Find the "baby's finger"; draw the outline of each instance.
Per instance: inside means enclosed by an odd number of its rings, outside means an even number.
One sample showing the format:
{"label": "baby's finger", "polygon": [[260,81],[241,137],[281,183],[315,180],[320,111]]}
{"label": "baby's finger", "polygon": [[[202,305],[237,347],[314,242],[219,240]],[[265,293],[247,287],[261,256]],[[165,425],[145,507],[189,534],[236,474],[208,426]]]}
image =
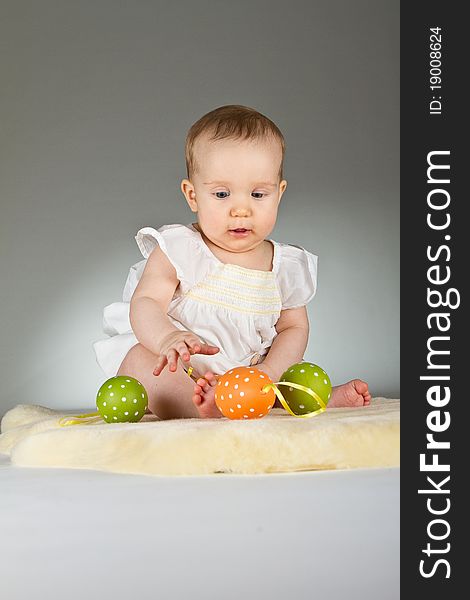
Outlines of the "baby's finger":
{"label": "baby's finger", "polygon": [[157,364],[153,372],[154,375],[157,376],[159,375],[165,366],[167,362],[167,358],[164,354],[157,359]]}
{"label": "baby's finger", "polygon": [[189,337],[184,340],[187,345],[193,353],[198,353],[200,350],[202,343],[198,340],[197,339],[192,337]]}
{"label": "baby's finger", "polygon": [[167,355],[169,370],[173,372],[176,371],[177,367],[177,363],[178,355],[176,349],[172,348],[168,350]]}
{"label": "baby's finger", "polygon": [[206,344],[202,344],[199,353],[204,354],[214,354],[220,351],[218,347]]}
{"label": "baby's finger", "polygon": [[190,360],[190,354],[187,347],[185,343],[181,343],[177,346],[176,350],[179,354],[182,360],[186,362]]}

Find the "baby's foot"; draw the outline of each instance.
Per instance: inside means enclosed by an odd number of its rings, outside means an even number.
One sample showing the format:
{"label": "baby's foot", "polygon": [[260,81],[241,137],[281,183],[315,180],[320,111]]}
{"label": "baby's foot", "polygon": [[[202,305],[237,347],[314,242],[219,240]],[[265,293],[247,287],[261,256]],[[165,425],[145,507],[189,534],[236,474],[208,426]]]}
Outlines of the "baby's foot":
{"label": "baby's foot", "polygon": [[369,392],[367,383],[359,379],[354,379],[349,382],[333,388],[331,397],[328,403],[328,408],[333,407],[357,407],[370,405],[371,395]]}
{"label": "baby's foot", "polygon": [[217,380],[213,372],[208,371],[203,378],[199,378],[194,388],[194,394],[192,399],[199,412],[200,418],[219,418],[223,416],[216,405],[214,397]]}

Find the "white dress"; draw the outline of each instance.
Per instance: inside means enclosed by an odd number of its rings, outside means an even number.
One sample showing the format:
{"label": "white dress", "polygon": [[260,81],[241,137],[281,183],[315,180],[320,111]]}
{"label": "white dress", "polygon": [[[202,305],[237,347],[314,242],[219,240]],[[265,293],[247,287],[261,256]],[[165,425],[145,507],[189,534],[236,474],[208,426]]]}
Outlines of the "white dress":
{"label": "white dress", "polygon": [[193,332],[204,342],[219,347],[220,351],[213,355],[191,354],[190,363],[200,375],[211,369],[216,374],[222,374],[235,366],[249,366],[262,362],[277,334],[275,327],[282,310],[306,305],[316,294],[317,257],[301,247],[269,240],[274,246],[273,266],[271,271],[256,270],[221,262],[211,251],[194,225],[170,224],[159,228],[145,227],[139,230],[135,238],[144,259],[131,266],[123,292],[122,302],[116,302],[104,307],[103,328],[108,337],[93,344],[97,362],[108,377],[115,376],[127,352],[138,342],[132,330],[129,318],[130,300],[146,265],[146,260],[158,244],[175,268],[179,282],[167,311],[168,317],[176,328]]}

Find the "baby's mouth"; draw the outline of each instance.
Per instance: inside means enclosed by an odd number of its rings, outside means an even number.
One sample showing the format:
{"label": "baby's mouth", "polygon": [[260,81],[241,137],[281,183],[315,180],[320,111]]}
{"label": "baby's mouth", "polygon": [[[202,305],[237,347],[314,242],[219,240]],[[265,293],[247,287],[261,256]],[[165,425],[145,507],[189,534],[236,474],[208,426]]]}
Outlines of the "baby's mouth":
{"label": "baby's mouth", "polygon": [[238,229],[230,229],[229,232],[232,237],[247,237],[251,231],[250,229],[240,228],[236,228]]}

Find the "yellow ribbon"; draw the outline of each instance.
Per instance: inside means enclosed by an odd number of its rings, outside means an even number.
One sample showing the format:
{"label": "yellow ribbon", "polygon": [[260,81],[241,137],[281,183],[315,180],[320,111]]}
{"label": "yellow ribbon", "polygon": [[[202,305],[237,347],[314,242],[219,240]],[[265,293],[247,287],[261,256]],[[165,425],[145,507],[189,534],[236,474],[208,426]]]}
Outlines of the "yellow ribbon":
{"label": "yellow ribbon", "polygon": [[[318,414],[326,410],[326,404],[319,395],[310,388],[302,385],[291,382],[278,382],[275,384],[273,383],[265,385],[262,389],[262,393],[267,393],[268,389],[272,389],[286,411],[290,413],[293,416],[300,418],[309,418]],[[314,398],[320,406],[320,408],[305,414],[298,414],[294,413],[280,391],[277,387],[279,385],[287,385],[305,392]],[[72,425],[86,425],[103,420],[99,412],[96,412],[79,415],[74,415],[70,417],[64,417],[58,420],[60,427]],[[190,377],[193,371],[193,367],[189,366],[187,373]],[[80,421],[80,419],[87,419],[84,421]]]}
{"label": "yellow ribbon", "polygon": [[[300,418],[309,418],[318,414],[326,410],[326,404],[319,395],[310,388],[302,385],[291,382],[279,382],[276,384],[268,384],[261,389],[262,393],[267,393],[268,390],[272,388],[285,410],[293,416]],[[279,389],[276,386],[279,385],[287,385],[305,392],[314,398],[320,406],[320,408],[305,414],[297,414],[292,411]],[[193,371],[193,367],[189,365],[187,373],[190,378]]]}
{"label": "yellow ribbon", "polygon": [[[90,413],[78,415],[72,415],[68,417],[63,417],[59,419],[58,423],[61,427],[73,425],[88,425],[100,421],[104,422],[99,412]],[[189,366],[187,373],[191,378],[192,371],[194,370],[192,366]],[[79,419],[87,419],[82,421]],[[195,380],[194,376],[192,379]]]}
{"label": "yellow ribbon", "polygon": [[[277,382],[277,384],[272,383],[267,385],[262,388],[262,392],[266,394],[269,389],[272,389],[284,408],[292,415],[299,418],[309,418],[318,414],[326,410],[326,403],[312,389],[302,385],[290,382]],[[276,386],[278,385],[287,385],[305,392],[314,398],[320,406],[320,408],[309,413],[303,414],[297,414],[293,412],[280,391]]]}
{"label": "yellow ribbon", "polygon": [[[60,418],[58,423],[61,427],[66,426],[78,424],[79,425],[87,425],[98,421],[102,421],[102,418],[99,412],[93,412],[95,413],[90,413],[79,415],[73,415],[69,417],[64,417]],[[85,421],[81,421],[78,419],[88,419]],[[88,418],[93,417],[95,418]]]}
{"label": "yellow ribbon", "polygon": [[[192,366],[189,366],[186,371],[186,367],[183,367],[186,373],[191,379],[197,383],[199,379],[204,379],[206,378],[200,375],[198,377],[196,371],[196,375],[193,375],[194,369]],[[216,373],[215,376],[216,380],[220,377]]]}

